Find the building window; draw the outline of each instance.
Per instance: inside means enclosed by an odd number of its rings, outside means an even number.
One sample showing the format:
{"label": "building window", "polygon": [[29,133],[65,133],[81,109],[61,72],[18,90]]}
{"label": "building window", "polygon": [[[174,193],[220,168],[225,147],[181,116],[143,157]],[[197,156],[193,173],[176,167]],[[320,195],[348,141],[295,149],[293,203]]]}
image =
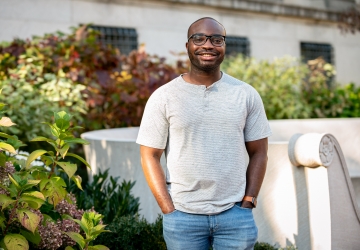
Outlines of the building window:
{"label": "building window", "polygon": [[228,55],[232,55],[240,53],[246,56],[250,56],[250,45],[249,41],[246,37],[230,36],[226,36],[226,54]]}
{"label": "building window", "polygon": [[319,57],[322,57],[327,63],[334,64],[333,52],[333,48],[330,44],[310,43],[301,42],[301,55],[303,62],[307,63],[307,61],[315,59]]}
{"label": "building window", "polygon": [[112,27],[104,26],[91,26],[89,27],[93,29],[100,32],[101,34],[100,39],[99,37],[100,42],[106,45],[111,45],[114,47],[118,48],[120,50],[121,54],[129,54],[132,50],[136,50],[138,47],[137,37],[137,33],[135,29],[131,28]]}

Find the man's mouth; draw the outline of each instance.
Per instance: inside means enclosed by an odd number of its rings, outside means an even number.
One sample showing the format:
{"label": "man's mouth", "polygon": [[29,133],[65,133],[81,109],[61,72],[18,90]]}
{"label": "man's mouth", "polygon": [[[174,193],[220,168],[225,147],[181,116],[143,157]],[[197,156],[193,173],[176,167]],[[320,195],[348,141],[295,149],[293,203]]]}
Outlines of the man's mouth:
{"label": "man's mouth", "polygon": [[197,53],[195,54],[199,56],[203,59],[212,59],[218,55],[216,53],[208,52],[198,52],[200,53]]}

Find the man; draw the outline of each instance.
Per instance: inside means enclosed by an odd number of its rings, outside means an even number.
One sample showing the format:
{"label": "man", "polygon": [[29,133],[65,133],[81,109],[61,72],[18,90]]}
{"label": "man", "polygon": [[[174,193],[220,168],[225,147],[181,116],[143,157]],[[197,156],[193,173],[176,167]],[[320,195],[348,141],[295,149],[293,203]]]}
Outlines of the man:
{"label": "man", "polygon": [[[191,64],[190,73],[182,75],[156,90],[149,99],[144,112],[137,141],[140,146],[142,165],[146,179],[163,213],[163,231],[168,250],[208,250],[211,245],[215,250],[231,249],[252,249],[257,238],[257,230],[252,213],[264,177],[267,161],[267,138],[271,133],[260,96],[251,86],[220,71],[220,65],[224,59],[226,34],[224,27],[213,18],[205,17],[194,22],[189,28],[186,46]],[[165,148],[167,162],[166,177],[160,164],[160,158]],[[247,165],[247,153],[250,159]]]}

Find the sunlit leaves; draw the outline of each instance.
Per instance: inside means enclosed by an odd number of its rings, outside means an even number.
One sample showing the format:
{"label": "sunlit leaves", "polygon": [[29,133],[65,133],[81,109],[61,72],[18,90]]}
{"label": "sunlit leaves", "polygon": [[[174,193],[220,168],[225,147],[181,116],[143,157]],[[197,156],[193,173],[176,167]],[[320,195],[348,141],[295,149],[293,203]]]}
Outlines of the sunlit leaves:
{"label": "sunlit leaves", "polygon": [[29,245],[25,237],[19,234],[7,234],[4,238],[1,244],[3,243],[7,249],[22,250],[28,250],[29,249]]}
{"label": "sunlit leaves", "polygon": [[22,225],[24,227],[33,233],[34,233],[36,229],[40,222],[41,218],[36,214],[29,210],[25,209],[21,209],[17,210],[17,216],[19,221]]}

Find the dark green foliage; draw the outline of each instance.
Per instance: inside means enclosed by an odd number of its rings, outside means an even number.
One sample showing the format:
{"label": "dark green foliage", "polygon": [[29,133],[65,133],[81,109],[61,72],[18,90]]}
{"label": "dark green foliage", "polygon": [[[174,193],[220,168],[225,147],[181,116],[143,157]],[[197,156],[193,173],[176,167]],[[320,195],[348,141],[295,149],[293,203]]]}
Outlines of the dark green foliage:
{"label": "dark green foliage", "polygon": [[130,215],[135,215],[139,210],[139,198],[135,198],[131,193],[131,189],[135,184],[135,182],[127,181],[123,180],[121,184],[118,184],[119,177],[114,178],[108,174],[108,169],[103,172],[100,169],[100,173],[93,176],[93,181],[84,185],[83,191],[76,189],[75,185],[70,185],[69,191],[75,194],[77,201],[77,206],[81,209],[87,210],[93,207],[98,212],[104,215],[103,220],[105,224],[108,224],[118,217]]}
{"label": "dark green foliage", "polygon": [[247,58],[240,55],[235,57],[231,57],[226,60],[222,66],[223,70],[229,74],[253,86],[259,93],[262,98],[268,119],[290,119],[315,118],[360,117],[360,88],[351,83],[346,85],[342,85],[332,82],[335,72],[333,66],[327,63],[321,58],[309,61],[306,65],[294,58],[286,57],[275,59],[271,62],[266,60],[258,61],[252,58]]}
{"label": "dark green foliage", "polygon": [[163,238],[162,229],[162,218],[160,215],[154,223],[148,223],[145,219],[138,216],[131,216],[121,217],[117,218],[108,225],[106,229],[107,229],[113,232],[100,235],[96,240],[95,244],[104,244],[112,250],[161,250],[166,249],[166,245]]}
{"label": "dark green foliage", "polygon": [[278,249],[273,246],[267,243],[260,242],[256,242],[255,247],[254,245],[254,250],[275,250]]}

